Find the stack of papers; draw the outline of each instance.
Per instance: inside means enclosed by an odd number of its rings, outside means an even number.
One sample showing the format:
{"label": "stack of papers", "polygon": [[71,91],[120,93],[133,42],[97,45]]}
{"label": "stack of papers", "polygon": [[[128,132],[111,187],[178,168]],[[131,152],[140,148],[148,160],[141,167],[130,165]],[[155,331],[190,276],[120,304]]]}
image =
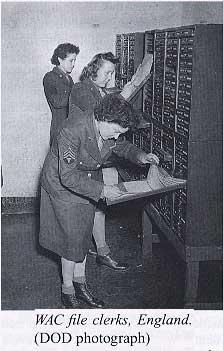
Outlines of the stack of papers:
{"label": "stack of papers", "polygon": [[171,191],[185,187],[187,181],[182,179],[172,177],[163,169],[155,165],[151,165],[146,180],[133,181],[125,182],[118,184],[119,189],[123,191],[123,194],[117,198],[113,199],[106,199],[108,205],[141,198],[144,197],[148,197],[157,194],[166,192]]}
{"label": "stack of papers", "polygon": [[187,180],[172,177],[163,169],[162,168],[157,166],[158,165],[151,165],[147,176],[147,182],[148,184],[153,190],[160,189],[171,186],[185,184]]}

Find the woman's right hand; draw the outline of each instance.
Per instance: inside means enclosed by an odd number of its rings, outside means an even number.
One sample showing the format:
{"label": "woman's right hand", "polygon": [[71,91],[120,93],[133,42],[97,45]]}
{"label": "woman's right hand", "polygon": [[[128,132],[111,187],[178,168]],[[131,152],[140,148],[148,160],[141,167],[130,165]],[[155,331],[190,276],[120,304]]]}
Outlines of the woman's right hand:
{"label": "woman's right hand", "polygon": [[128,100],[128,99],[132,94],[135,90],[136,88],[134,84],[132,84],[132,81],[128,81],[130,82],[127,82],[123,88],[123,89],[120,94],[121,94],[124,99],[127,100]]}
{"label": "woman's right hand", "polygon": [[115,185],[104,185],[103,194],[105,198],[114,199],[119,197],[123,195],[125,193],[123,192]]}

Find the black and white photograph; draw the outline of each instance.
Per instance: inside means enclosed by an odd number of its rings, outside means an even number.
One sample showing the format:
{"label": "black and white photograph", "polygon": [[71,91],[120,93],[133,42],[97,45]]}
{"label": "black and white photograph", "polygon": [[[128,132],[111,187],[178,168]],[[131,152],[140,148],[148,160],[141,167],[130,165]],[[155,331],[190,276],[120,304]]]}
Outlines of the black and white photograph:
{"label": "black and white photograph", "polygon": [[[45,310],[47,314],[59,309],[64,313],[99,313],[103,317],[103,311],[161,311],[162,324],[174,325],[173,311],[184,310],[187,318],[177,324],[189,324],[187,310],[214,312],[222,319],[222,109],[223,2],[205,1],[27,1],[21,2],[1,1],[1,314]],[[119,350],[142,350],[147,349],[139,343]],[[127,320],[118,314],[116,322],[124,325]],[[203,351],[220,351],[209,344]],[[105,346],[104,351],[114,350],[115,343]],[[84,351],[102,350],[85,346]],[[155,322],[151,317],[146,324]],[[172,317],[167,316],[171,309]]]}

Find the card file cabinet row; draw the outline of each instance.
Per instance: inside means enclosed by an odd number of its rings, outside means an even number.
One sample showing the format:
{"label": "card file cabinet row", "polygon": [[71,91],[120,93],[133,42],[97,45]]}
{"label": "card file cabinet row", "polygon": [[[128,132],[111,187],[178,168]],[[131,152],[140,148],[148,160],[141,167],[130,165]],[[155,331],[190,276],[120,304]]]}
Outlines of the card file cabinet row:
{"label": "card file cabinet row", "polygon": [[[176,35],[176,39],[169,39],[169,32],[155,33],[154,36],[154,70],[152,116],[156,121],[182,135],[188,137],[189,135],[189,124],[191,100],[192,79],[193,37],[186,38],[185,35],[188,33],[193,36],[194,32],[191,28],[191,30],[180,32]],[[145,105],[144,110],[148,109]]]}
{"label": "card file cabinet row", "polygon": [[[187,179],[187,190],[179,190],[171,194],[160,196],[152,202],[162,218],[185,245],[200,246],[218,244],[221,233],[221,226],[216,225],[219,221],[219,210],[222,206],[219,196],[220,191],[219,187],[221,175],[219,173],[217,160],[221,158],[222,122],[222,39],[223,25],[200,24],[184,27],[161,30],[153,30],[145,32],[143,54],[152,53],[154,57],[153,65],[150,78],[144,86],[142,103],[141,107],[146,119],[151,122],[151,131],[146,142],[142,140],[140,132],[131,139],[135,144],[153,152],[159,157],[161,166],[175,177]],[[122,56],[124,51],[116,41],[117,52]],[[117,74],[116,83],[121,79],[121,74]],[[134,61],[137,56],[137,50],[134,50]],[[198,222],[205,213],[205,220]],[[127,58],[121,62],[128,63]],[[214,200],[210,203],[210,198]]]}
{"label": "card file cabinet row", "polygon": [[[187,179],[188,163],[188,143],[190,118],[192,65],[192,60],[194,36],[194,29],[190,28],[185,30],[167,31],[154,32],[154,46],[153,89],[149,96],[149,100],[152,101],[152,151],[160,157],[162,167],[171,175],[180,178]],[[165,194],[152,203],[167,224],[183,242],[185,238],[186,222],[186,190],[182,191],[179,190],[171,194]],[[167,162],[162,160],[163,150],[171,156],[171,160]],[[147,111],[147,99],[144,97],[144,111]],[[150,38],[153,33],[148,33],[148,34]]]}
{"label": "card file cabinet row", "polygon": [[[116,55],[120,60],[120,61],[116,66],[116,79],[115,77],[117,87],[122,89],[127,82],[130,81],[137,68],[136,63],[135,56],[139,54],[138,53],[136,49],[138,37],[139,35],[136,33],[130,33],[126,34],[118,34],[116,37]],[[139,55],[142,56],[143,54],[143,50],[142,48],[142,53]],[[142,33],[139,34],[143,35]]]}

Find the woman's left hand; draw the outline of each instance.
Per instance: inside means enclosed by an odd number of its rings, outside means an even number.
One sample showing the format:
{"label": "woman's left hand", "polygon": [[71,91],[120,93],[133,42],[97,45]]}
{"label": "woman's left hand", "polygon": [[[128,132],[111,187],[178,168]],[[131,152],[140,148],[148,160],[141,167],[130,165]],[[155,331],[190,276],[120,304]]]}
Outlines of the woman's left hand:
{"label": "woman's left hand", "polygon": [[155,154],[151,153],[145,154],[147,153],[142,153],[139,157],[139,161],[144,164],[149,163],[155,164],[158,165],[159,163],[159,159]]}

